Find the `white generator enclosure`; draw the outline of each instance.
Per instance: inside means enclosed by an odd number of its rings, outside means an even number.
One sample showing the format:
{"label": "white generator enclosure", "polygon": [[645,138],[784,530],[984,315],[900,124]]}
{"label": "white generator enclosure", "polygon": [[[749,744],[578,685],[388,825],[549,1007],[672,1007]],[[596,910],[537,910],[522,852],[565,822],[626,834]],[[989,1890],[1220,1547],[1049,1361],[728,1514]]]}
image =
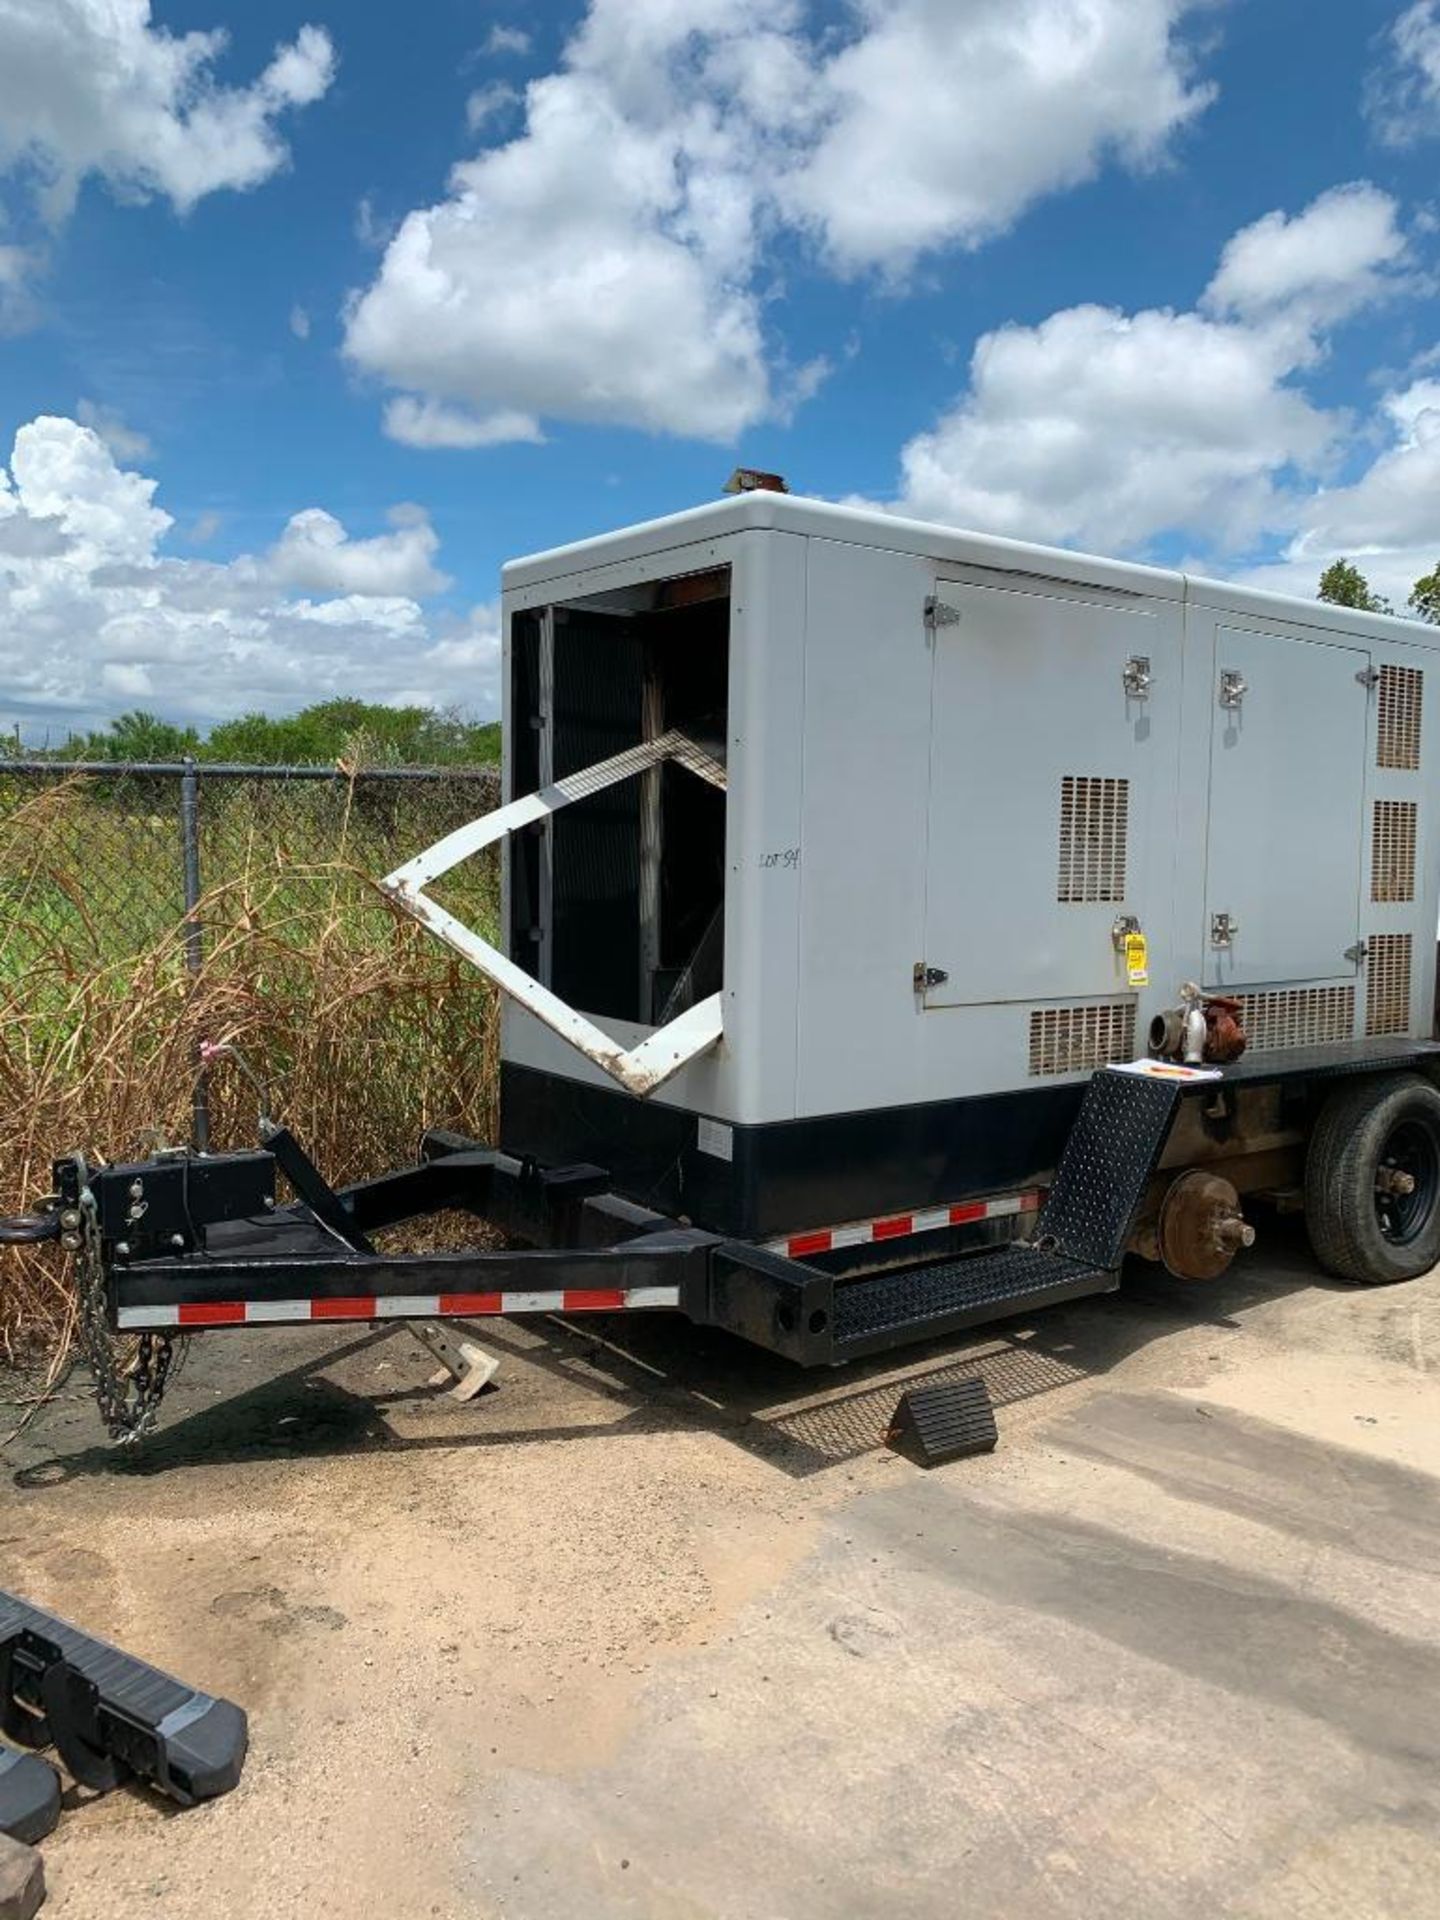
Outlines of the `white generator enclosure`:
{"label": "white generator enclosure", "polygon": [[[54,1243],[80,1260],[85,1345],[110,1433],[133,1441],[154,1421],[176,1331],[256,1324],[668,1313],[810,1367],[838,1365],[1117,1289],[1127,1255],[1155,1262],[1183,1282],[1216,1281],[1257,1236],[1248,1206],[1301,1214],[1319,1265],[1353,1284],[1391,1284],[1440,1268],[1440,1044],[1433,1036],[1437,910],[1436,629],[814,503],[767,490],[512,564],[504,571],[504,793],[499,808],[407,858],[380,883],[392,902],[488,975],[503,992],[498,1139],[429,1126],[415,1162],[336,1189],[289,1130],[262,1116],[255,1150],[163,1152],[139,1164],[61,1157],[41,1210],[0,1220],[0,1244]],[[909,1394],[886,1431],[932,1462],[995,1444],[979,1378]],[[398,1249],[377,1236],[443,1217],[446,1245]],[[502,894],[454,878],[467,860],[500,849]],[[140,1336],[136,1365],[118,1371],[106,1330]],[[481,1224],[476,1244],[453,1244],[454,1221]]]}
{"label": "white generator enclosure", "polygon": [[1440,637],[1423,626],[760,492],[511,564],[504,572],[506,796],[511,805],[500,827],[505,849],[502,1147],[547,1162],[600,1162],[639,1199],[724,1231],[762,1236],[1019,1189],[1053,1168],[1085,1083],[1096,1068],[1144,1054],[1152,1016],[1175,1006],[1182,982],[1238,998],[1251,1059],[1335,1042],[1431,1034],[1437,918],[1435,753],[1425,685]]}

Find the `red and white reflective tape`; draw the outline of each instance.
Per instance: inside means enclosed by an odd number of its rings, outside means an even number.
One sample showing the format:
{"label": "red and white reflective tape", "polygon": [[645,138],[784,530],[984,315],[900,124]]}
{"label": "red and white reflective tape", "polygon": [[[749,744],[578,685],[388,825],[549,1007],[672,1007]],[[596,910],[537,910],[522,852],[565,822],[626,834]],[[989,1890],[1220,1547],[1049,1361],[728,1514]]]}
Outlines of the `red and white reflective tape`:
{"label": "red and white reflective tape", "polygon": [[640,1308],[673,1308],[679,1306],[679,1286],[642,1286],[633,1288],[442,1294],[435,1296],[372,1296],[238,1302],[202,1302],[145,1306],[120,1306],[116,1323],[120,1331],[166,1330],[241,1325],[483,1317],[530,1313],[612,1312]]}
{"label": "red and white reflective tape", "polygon": [[764,1243],[767,1250],[799,1259],[844,1248],[908,1237],[913,1235],[992,1219],[1039,1211],[1043,1195],[1037,1190],[992,1199],[972,1201],[791,1235]]}

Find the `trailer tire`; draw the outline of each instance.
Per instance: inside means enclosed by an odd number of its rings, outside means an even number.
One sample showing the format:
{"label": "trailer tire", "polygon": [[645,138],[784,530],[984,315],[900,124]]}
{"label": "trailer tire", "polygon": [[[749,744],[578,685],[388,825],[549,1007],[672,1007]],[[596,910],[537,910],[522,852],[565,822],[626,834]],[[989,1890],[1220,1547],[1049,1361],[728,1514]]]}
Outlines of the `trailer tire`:
{"label": "trailer tire", "polygon": [[[1328,1097],[1312,1129],[1305,1167],[1305,1219],[1312,1247],[1320,1263],[1336,1276],[1362,1284],[1386,1284],[1418,1277],[1440,1261],[1440,1091],[1419,1075],[1405,1074],[1344,1085]],[[1397,1192],[1381,1183],[1400,1175],[1412,1183],[1410,1192]]]}

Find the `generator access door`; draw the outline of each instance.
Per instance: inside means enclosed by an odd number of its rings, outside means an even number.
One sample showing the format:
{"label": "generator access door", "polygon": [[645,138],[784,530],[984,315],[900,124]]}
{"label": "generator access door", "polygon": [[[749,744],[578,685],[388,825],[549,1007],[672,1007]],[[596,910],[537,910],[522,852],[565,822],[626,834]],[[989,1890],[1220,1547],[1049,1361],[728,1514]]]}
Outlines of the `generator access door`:
{"label": "generator access door", "polygon": [[1178,698],[1175,672],[1161,670],[1162,622],[1153,603],[1099,595],[1072,598],[1040,581],[1030,591],[940,580],[930,619],[933,671],[925,949],[918,981],[926,1008],[1129,992],[1122,926],[1130,919],[1144,932],[1168,910],[1164,884],[1148,886],[1144,869],[1158,838],[1150,829],[1158,807],[1173,796]]}
{"label": "generator access door", "polygon": [[1204,984],[1222,990],[1272,983],[1354,980],[1358,970],[1365,770],[1369,704],[1368,651],[1285,634],[1221,626],[1216,635],[1204,944]]}

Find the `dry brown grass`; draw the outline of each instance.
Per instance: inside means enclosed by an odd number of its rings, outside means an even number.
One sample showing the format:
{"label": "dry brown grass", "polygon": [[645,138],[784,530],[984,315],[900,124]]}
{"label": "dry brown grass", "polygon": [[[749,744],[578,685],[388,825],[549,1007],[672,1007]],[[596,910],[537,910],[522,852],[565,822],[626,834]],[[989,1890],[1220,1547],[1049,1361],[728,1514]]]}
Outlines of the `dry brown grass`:
{"label": "dry brown grass", "polygon": [[[203,971],[188,975],[181,955],[180,926],[170,926],[138,952],[117,952],[85,873],[68,869],[56,849],[74,848],[78,810],[96,807],[93,797],[73,787],[44,791],[0,820],[0,875],[6,880],[0,926],[0,1215],[30,1208],[50,1187],[50,1159],[76,1147],[95,1159],[124,1159],[151,1150],[155,1128],[172,1142],[188,1139],[194,1064],[200,1040],[237,1045],[271,1088],[276,1115],[292,1126],[327,1175],[338,1183],[412,1158],[420,1131],[427,1125],[453,1125],[487,1138],[493,1122],[497,1030],[491,989],[417,926],[397,914],[374,887],[371,875],[384,869],[371,850],[350,845],[342,832],[337,856],[313,863],[295,857],[292,844],[257,837],[238,870],[205,896],[200,913],[207,945]],[[0,1352],[9,1357],[65,1338],[72,1306],[68,1265],[52,1249],[0,1249]],[[232,1067],[220,1065],[212,1078],[213,1143],[217,1148],[254,1142],[255,1097]],[[85,845],[103,847],[106,823],[100,816],[78,816]],[[493,873],[477,879],[483,897],[493,899]]]}

